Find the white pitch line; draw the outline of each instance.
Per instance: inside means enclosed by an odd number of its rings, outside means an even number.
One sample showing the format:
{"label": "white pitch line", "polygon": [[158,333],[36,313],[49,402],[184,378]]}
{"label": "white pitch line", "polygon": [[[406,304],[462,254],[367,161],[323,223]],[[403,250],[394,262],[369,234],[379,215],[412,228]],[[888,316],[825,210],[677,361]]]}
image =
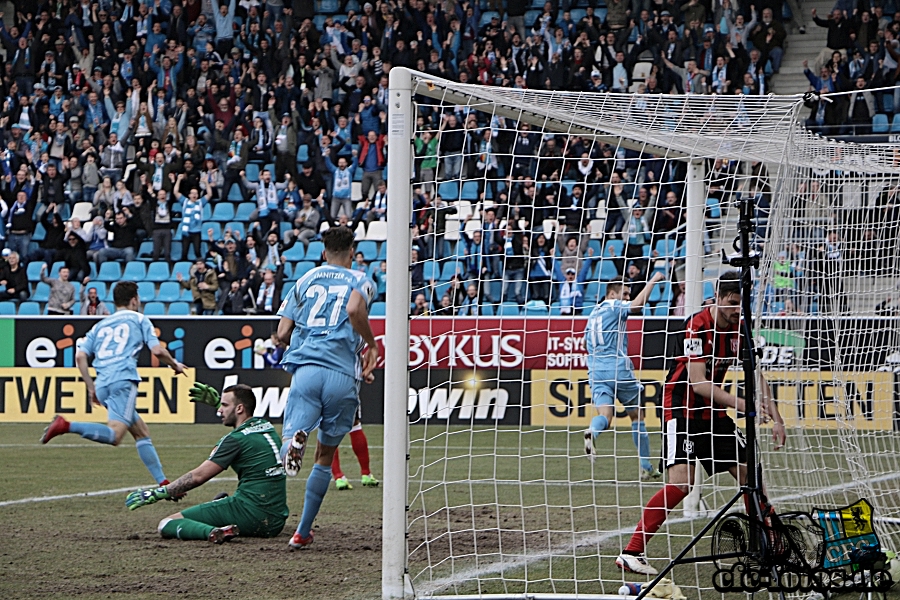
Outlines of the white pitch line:
{"label": "white pitch line", "polygon": [[[609,532],[605,532],[582,538],[577,542],[560,547],[554,550],[515,558],[507,560],[504,556],[503,562],[462,570],[453,576],[415,584],[418,590],[426,594],[432,594],[461,582],[478,579],[482,576],[510,569],[523,568],[533,563],[569,554],[579,548],[599,545],[613,538],[634,533],[634,526]],[[821,489],[814,492],[790,494],[773,499],[773,503],[783,502],[807,498],[816,494],[841,491],[853,486],[882,482],[900,478],[900,473],[894,473],[868,479],[863,482],[855,482],[848,484],[838,484]],[[667,520],[667,524],[680,524],[700,519],[681,517]]]}
{"label": "white pitch line", "polygon": [[[22,504],[37,503],[80,498],[105,496],[128,492],[141,488],[141,485],[135,485],[130,487],[82,492],[73,494],[33,497],[4,501],[0,501],[0,507]],[[211,481],[237,481],[236,477],[218,477]]]}

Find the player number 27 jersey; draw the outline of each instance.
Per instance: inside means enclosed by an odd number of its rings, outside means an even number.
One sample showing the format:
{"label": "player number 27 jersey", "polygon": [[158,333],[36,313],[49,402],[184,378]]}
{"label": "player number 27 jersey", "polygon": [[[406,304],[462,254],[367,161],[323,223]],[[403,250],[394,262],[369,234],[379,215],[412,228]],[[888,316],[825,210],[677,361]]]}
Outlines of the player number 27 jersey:
{"label": "player number 27 jersey", "polygon": [[278,315],[292,320],[295,324],[290,344],[281,361],[287,370],[292,372],[301,365],[318,365],[361,379],[360,351],[365,343],[349,322],[347,307],[354,290],[362,294],[368,309],[375,297],[375,285],[364,273],[332,265],[323,265],[310,271],[298,280],[282,304]]}

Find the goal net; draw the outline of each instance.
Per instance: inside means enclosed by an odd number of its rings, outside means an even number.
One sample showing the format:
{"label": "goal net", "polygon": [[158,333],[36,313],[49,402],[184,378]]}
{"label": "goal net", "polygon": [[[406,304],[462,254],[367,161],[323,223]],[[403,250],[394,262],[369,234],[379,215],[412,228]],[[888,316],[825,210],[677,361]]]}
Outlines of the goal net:
{"label": "goal net", "polygon": [[[755,278],[754,317],[763,368],[788,426],[788,446],[775,451],[768,426],[762,424],[760,452],[769,496],[779,511],[844,506],[863,496],[873,504],[883,546],[900,550],[900,508],[895,367],[900,367],[900,343],[894,310],[897,296],[900,157],[893,148],[836,144],[804,132],[799,121],[801,98],[548,92],[458,84],[399,68],[391,71],[388,184],[387,315],[385,343],[385,499],[383,592],[385,597],[556,595],[591,598],[616,595],[624,582],[641,580],[614,565],[648,502],[663,484],[651,474],[660,465],[662,388],[684,320],[713,298],[725,254],[734,254],[739,202],[752,196],[756,204],[754,246],[763,257]],[[618,403],[614,417],[586,455],[584,432],[595,415],[587,374],[585,329],[588,315],[613,281],[625,279],[634,300],[649,285],[643,308],[628,320],[627,345],[642,391],[646,438]],[[690,511],[676,510],[646,548],[650,563],[662,569],[738,488],[727,474],[709,477],[701,471]],[[714,566],[703,563],[675,568],[673,579],[689,598],[710,598]],[[737,392],[743,374],[736,368],[726,376],[725,387]],[[694,551],[708,554],[705,541]]]}

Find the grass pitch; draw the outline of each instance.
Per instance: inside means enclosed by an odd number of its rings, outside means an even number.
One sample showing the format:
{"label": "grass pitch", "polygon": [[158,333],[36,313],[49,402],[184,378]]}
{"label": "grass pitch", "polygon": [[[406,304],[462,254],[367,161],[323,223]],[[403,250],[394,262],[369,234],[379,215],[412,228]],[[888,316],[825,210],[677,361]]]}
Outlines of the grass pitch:
{"label": "grass pitch", "polygon": [[[162,502],[131,512],[124,507],[125,491],[112,491],[153,485],[131,442],[115,448],[86,441],[75,435],[62,436],[41,447],[38,441],[43,425],[5,424],[0,425],[0,521],[4,524],[0,555],[0,598],[105,598],[155,599],[172,594],[182,598],[242,598],[367,599],[380,597],[381,489],[355,485],[352,491],[330,489],[316,524],[316,542],[302,551],[290,552],[287,543],[298,522],[308,466],[301,475],[288,481],[289,520],[282,535],[271,539],[239,538],[225,545],[161,539],[157,531],[158,520],[185,507],[208,501],[220,491],[232,493],[237,483],[231,470],[188,494],[181,503]],[[217,425],[156,425],[151,425],[151,434],[168,478],[173,479],[201,463],[227,429]],[[377,477],[381,470],[381,427],[366,427],[372,450],[372,468]],[[358,483],[359,470],[348,442],[342,448],[343,468],[350,478]],[[93,492],[101,495],[45,499]]]}
{"label": "grass pitch", "polygon": [[[179,504],[163,502],[131,512],[123,505],[128,490],[153,484],[130,442],[112,449],[67,434],[42,447],[37,441],[44,425],[0,424],[0,513],[4,535],[0,550],[0,598],[153,598],[174,593],[183,598],[231,598],[380,599],[382,491],[358,485],[358,466],[347,441],[341,447],[342,467],[355,486],[352,491],[329,491],[315,525],[316,543],[302,551],[290,552],[286,544],[299,519],[308,465],[298,478],[288,479],[289,520],[282,535],[272,539],[239,538],[226,545],[160,539],[156,529],[160,519],[185,507],[210,500],[217,492],[233,492],[237,483],[231,470],[192,492]],[[593,464],[584,456],[580,433],[529,428],[467,428],[443,425],[413,426],[410,433],[410,574],[419,593],[615,593],[624,578],[612,562],[638,520],[641,507],[662,482],[638,482],[636,456],[629,431],[600,436],[599,458]],[[217,425],[151,425],[151,432],[168,477],[172,480],[200,463],[227,429]],[[666,535],[655,536],[647,551],[658,567],[665,565],[663,558],[677,553],[705,521],[687,521],[674,511]],[[708,564],[676,568],[675,577],[690,599],[721,597],[708,588],[714,567]],[[366,425],[375,477],[382,473],[382,427]],[[722,486],[716,501],[730,497],[730,488]],[[698,553],[708,553],[709,541],[699,544]],[[653,453],[659,450],[658,435],[651,442]],[[708,589],[689,588],[699,581]]]}

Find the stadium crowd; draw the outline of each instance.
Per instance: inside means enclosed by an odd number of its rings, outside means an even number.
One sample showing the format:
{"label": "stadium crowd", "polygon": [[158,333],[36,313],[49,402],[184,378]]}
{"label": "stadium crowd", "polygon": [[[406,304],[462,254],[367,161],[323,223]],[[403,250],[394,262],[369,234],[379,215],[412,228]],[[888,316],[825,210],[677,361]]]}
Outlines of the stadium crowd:
{"label": "stadium crowd", "polygon": [[[321,262],[320,231],[344,223],[358,232],[357,266],[368,271],[384,294],[387,196],[386,99],[390,67],[405,66],[460,82],[542,89],[658,93],[765,94],[783,58],[785,31],[782,1],[636,0],[533,2],[529,0],[379,0],[375,2],[286,0],[93,0],[48,1],[0,1],[0,40],[3,44],[0,176],[0,239],[4,248],[0,282],[0,313],[103,314],[108,284],[123,279],[138,281],[150,314],[275,314],[287,281]],[[456,107],[438,111],[423,100],[418,117],[416,176],[411,311],[474,314],[509,306],[568,314],[602,295],[602,281],[624,276],[638,286],[658,267],[671,279],[683,243],[684,164],[591,143],[577,136],[543,135],[528,126]],[[863,72],[866,87],[894,81],[899,22],[883,15],[891,6],[862,7],[862,2],[815,23],[829,27],[829,48],[848,55],[849,63],[823,52],[819,90],[834,92]],[[709,217],[718,220],[723,194],[766,185],[761,166],[715,160],[710,166]],[[682,285],[664,285],[646,310],[679,315]],[[863,91],[843,110],[855,120],[860,96],[868,109],[885,110],[894,96]],[[812,124],[844,125],[833,103],[812,110]],[[836,27],[847,11],[853,24]],[[800,8],[788,0],[801,28]],[[859,46],[865,65],[854,59]]]}

